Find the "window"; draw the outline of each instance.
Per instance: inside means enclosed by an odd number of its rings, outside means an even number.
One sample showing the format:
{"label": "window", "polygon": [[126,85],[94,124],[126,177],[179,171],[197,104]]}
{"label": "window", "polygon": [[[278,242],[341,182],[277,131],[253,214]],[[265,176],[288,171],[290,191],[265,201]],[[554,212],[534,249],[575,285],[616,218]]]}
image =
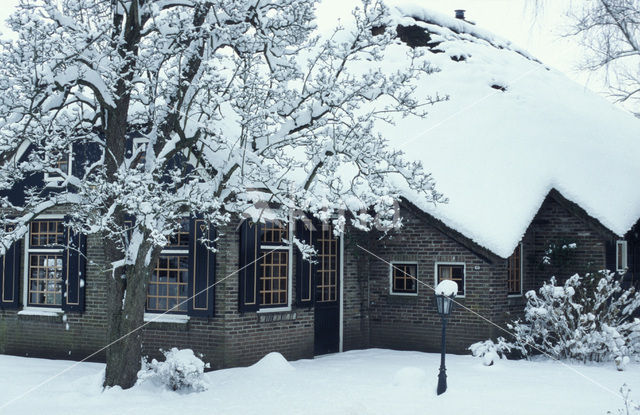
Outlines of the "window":
{"label": "window", "polygon": [[338,292],[338,275],[339,269],[338,261],[339,239],[333,236],[333,230],[331,226],[322,226],[317,241],[318,255],[317,260],[318,264],[316,286],[316,302],[332,302],[337,300]]}
{"label": "window", "polygon": [[64,220],[61,215],[45,214],[40,216],[29,224],[29,231],[24,239],[25,251],[23,262],[23,290],[22,303],[26,308],[35,307],[61,309],[66,312],[83,312],[85,303],[85,288],[87,240],[86,236],[65,226]]}
{"label": "window", "polygon": [[59,218],[49,220],[36,220],[31,223],[28,236],[27,269],[27,306],[62,307],[63,277],[63,259],[65,242],[63,221]]}
{"label": "window", "polygon": [[508,295],[522,295],[522,244],[519,244],[516,248],[513,254],[509,257],[507,261],[507,276]]}
{"label": "window", "polygon": [[464,296],[465,290],[465,264],[436,263],[436,275],[437,277],[436,284],[440,283],[443,280],[452,280],[456,282],[458,286],[458,296]]}
{"label": "window", "polygon": [[289,276],[290,254],[290,245],[284,241],[289,238],[289,227],[278,222],[268,222],[263,225],[262,235],[260,242],[260,251],[258,257],[265,255],[260,262],[259,284],[258,284],[260,300],[261,307],[284,307],[289,305]]}
{"label": "window", "polygon": [[392,263],[390,269],[390,278],[391,294],[408,294],[413,295],[417,294],[417,264],[409,263]]}
{"label": "window", "polygon": [[188,288],[189,268],[189,246],[190,222],[186,220],[181,223],[180,229],[169,238],[169,243],[162,251],[154,267],[148,287],[146,309],[150,312],[161,312],[186,313],[187,309]]}
{"label": "window", "polygon": [[621,240],[616,242],[616,270],[623,272],[628,268],[627,259],[627,241]]}
{"label": "window", "polygon": [[133,152],[138,154],[135,159],[134,163],[139,166],[144,166],[146,159],[146,154],[148,139],[143,137],[134,137],[133,140]]}
{"label": "window", "polygon": [[[70,146],[68,152],[62,152],[56,155],[52,155],[53,160],[52,167],[59,169],[62,172],[67,175],[71,175],[71,167],[72,161],[71,152],[71,148]],[[64,180],[63,176],[57,173],[45,173],[44,178],[45,182],[48,182],[48,186],[58,186]]]}

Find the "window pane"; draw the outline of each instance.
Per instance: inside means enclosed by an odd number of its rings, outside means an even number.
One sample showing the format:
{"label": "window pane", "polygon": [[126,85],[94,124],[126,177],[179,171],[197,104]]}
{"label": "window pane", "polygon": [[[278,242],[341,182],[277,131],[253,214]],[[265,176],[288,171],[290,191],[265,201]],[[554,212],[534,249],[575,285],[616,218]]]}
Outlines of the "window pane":
{"label": "window pane", "polygon": [[261,243],[266,244],[276,244],[280,245],[285,244],[283,240],[288,238],[288,226],[285,224],[278,221],[274,222],[266,222],[263,226],[263,230],[262,234]]}
{"label": "window pane", "polygon": [[[147,292],[147,311],[165,312],[177,304],[187,299],[187,273],[188,257],[184,255],[162,255],[158,259],[150,280]],[[183,308],[181,305],[178,309],[170,310],[173,312],[186,312],[186,301]],[[178,278],[182,276],[185,278]]]}
{"label": "window pane", "polygon": [[416,282],[417,274],[417,264],[410,264],[394,263],[391,270],[392,274],[393,287],[392,292],[395,293],[404,293],[413,294],[417,293],[417,286]]}
{"label": "window pane", "polygon": [[318,257],[316,258],[318,265],[316,280],[316,302],[333,302],[337,300],[338,265],[338,255],[339,239],[334,236],[331,226],[323,226],[318,229],[319,234],[317,243],[319,247]]}
{"label": "window pane", "polygon": [[260,285],[261,305],[267,306],[276,305],[287,305],[288,281],[288,271],[289,251],[275,251],[266,254],[261,262],[260,267],[261,272],[260,279]]}
{"label": "window pane", "polygon": [[29,277],[29,305],[47,305],[58,306],[62,304],[62,254],[29,254],[29,269],[28,273]]}
{"label": "window pane", "polygon": [[61,220],[40,220],[32,222],[30,232],[30,244],[32,247],[43,246],[49,247],[63,245],[64,243],[64,232],[63,225]]}
{"label": "window pane", "polygon": [[169,237],[169,242],[167,248],[174,248],[172,249],[181,248],[188,248],[189,244],[190,232],[190,222],[187,218],[181,221],[178,231]]}
{"label": "window pane", "polygon": [[444,280],[452,280],[456,282],[458,286],[458,296],[464,295],[464,285],[465,281],[464,270],[464,266],[460,265],[438,264],[438,271],[437,269],[438,277],[438,283]]}
{"label": "window pane", "polygon": [[507,270],[508,276],[507,280],[508,290],[508,294],[520,294],[521,292],[522,277],[521,256],[522,254],[521,249],[521,245],[518,245],[513,254],[509,258],[507,264]]}

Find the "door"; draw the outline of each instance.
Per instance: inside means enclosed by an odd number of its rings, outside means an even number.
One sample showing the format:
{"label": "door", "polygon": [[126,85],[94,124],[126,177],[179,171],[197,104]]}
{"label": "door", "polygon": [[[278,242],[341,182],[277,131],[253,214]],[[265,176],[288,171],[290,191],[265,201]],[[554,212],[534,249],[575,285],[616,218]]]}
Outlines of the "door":
{"label": "door", "polygon": [[341,261],[340,254],[340,239],[333,236],[332,227],[323,226],[318,238],[316,247],[318,252],[315,280],[315,293],[314,354],[318,355],[339,352],[340,302],[339,290]]}

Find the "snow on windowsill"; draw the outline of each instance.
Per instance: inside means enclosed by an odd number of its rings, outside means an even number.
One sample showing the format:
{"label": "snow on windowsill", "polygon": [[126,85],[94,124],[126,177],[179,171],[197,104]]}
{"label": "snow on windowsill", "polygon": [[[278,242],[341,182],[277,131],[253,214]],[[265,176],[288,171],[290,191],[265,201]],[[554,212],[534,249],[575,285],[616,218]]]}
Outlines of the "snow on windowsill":
{"label": "snow on windowsill", "polygon": [[257,310],[257,314],[269,313],[288,312],[292,311],[291,305],[287,307],[269,308],[264,308]]}
{"label": "snow on windowsill", "polygon": [[144,322],[171,323],[175,323],[186,324],[191,318],[187,315],[164,314],[146,313],[144,315]]}
{"label": "snow on windowsill", "polygon": [[25,308],[18,312],[17,315],[30,316],[38,316],[57,317],[63,314],[62,309],[54,308],[53,309],[49,308],[43,309],[45,308]]}

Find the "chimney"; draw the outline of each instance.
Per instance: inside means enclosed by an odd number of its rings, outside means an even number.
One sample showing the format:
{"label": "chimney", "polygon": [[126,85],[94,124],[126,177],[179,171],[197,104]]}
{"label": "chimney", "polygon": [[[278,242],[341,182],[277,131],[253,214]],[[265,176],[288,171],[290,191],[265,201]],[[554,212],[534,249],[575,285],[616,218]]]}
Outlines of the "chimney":
{"label": "chimney", "polygon": [[456,9],[458,10],[455,10],[455,18],[463,20],[465,20],[465,10],[460,9]]}

